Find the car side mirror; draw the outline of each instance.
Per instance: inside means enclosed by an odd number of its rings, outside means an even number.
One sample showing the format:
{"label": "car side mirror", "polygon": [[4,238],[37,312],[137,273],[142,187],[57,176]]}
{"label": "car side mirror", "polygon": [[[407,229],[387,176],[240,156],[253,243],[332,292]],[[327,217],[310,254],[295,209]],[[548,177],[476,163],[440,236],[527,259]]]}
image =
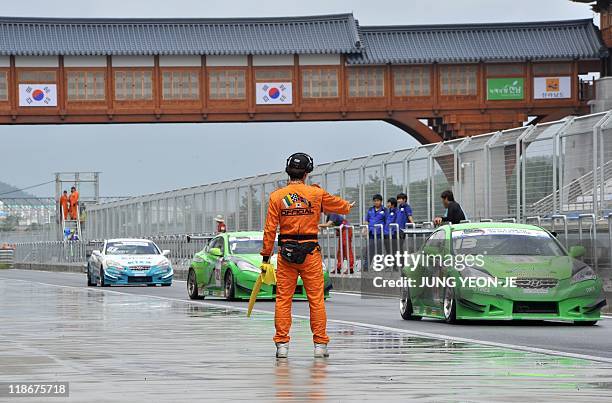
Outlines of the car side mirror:
{"label": "car side mirror", "polygon": [[214,256],[221,256],[223,255],[220,249],[221,248],[210,248],[209,251],[210,254]]}
{"label": "car side mirror", "polygon": [[558,233],[555,231],[550,231],[551,235],[556,238],[558,238]]}
{"label": "car side mirror", "polygon": [[573,258],[578,258],[584,256],[586,251],[584,247],[584,246],[579,245],[575,245],[570,247],[568,255]]}
{"label": "car side mirror", "polygon": [[172,251],[168,250],[162,250],[162,255],[166,257],[169,257],[170,256],[170,252]]}

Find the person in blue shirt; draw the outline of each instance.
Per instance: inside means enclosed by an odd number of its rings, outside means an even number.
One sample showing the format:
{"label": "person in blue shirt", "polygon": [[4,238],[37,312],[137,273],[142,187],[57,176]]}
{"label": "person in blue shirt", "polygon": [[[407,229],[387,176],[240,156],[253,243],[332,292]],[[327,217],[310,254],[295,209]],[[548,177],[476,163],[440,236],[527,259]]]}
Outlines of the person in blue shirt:
{"label": "person in blue shirt", "polygon": [[366,267],[375,254],[384,254],[383,242],[384,238],[384,229],[386,225],[387,211],[382,204],[383,200],[382,195],[376,194],[372,198],[373,202],[373,206],[368,209],[366,213],[366,222],[364,223],[368,225],[369,246],[368,251],[368,258],[365,267]]}
{"label": "person in blue shirt", "polygon": [[397,249],[397,241],[398,233],[397,220],[398,217],[397,200],[392,197],[387,200],[387,213],[384,230],[385,238],[386,254],[394,254]]}
{"label": "person in blue shirt", "polygon": [[412,208],[407,202],[407,195],[404,193],[399,193],[397,196],[397,218],[396,222],[400,225],[400,229],[405,229],[407,223],[414,223],[413,216]]}
{"label": "person in blue shirt", "polygon": [[397,201],[398,205],[397,210],[397,217],[396,222],[399,226],[400,230],[400,251],[404,250],[405,237],[406,235],[403,231],[408,223],[414,223],[413,216],[412,208],[407,202],[407,195],[404,193],[399,193],[397,196]]}

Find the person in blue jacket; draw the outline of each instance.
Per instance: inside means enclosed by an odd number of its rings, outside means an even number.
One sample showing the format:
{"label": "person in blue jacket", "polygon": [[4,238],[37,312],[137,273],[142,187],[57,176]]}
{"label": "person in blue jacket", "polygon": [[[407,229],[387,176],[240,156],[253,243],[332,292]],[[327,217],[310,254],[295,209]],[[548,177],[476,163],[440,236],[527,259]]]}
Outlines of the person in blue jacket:
{"label": "person in blue jacket", "polygon": [[385,240],[386,254],[394,254],[397,249],[398,227],[394,224],[397,224],[398,213],[397,204],[397,200],[392,197],[387,200],[387,213],[384,230]]}
{"label": "person in blue jacket", "polygon": [[397,201],[398,205],[397,210],[397,217],[396,222],[399,226],[400,230],[400,251],[404,250],[405,237],[406,235],[403,231],[408,223],[414,223],[413,216],[413,212],[411,206],[407,202],[407,195],[404,193],[399,193],[397,196]]}
{"label": "person in blue jacket", "polygon": [[375,254],[383,254],[384,229],[386,225],[387,211],[382,204],[383,200],[382,195],[376,194],[372,198],[373,202],[373,206],[368,209],[366,213],[366,222],[364,223],[368,225],[369,246],[368,251],[368,258],[365,267],[367,268],[369,261],[373,258]]}

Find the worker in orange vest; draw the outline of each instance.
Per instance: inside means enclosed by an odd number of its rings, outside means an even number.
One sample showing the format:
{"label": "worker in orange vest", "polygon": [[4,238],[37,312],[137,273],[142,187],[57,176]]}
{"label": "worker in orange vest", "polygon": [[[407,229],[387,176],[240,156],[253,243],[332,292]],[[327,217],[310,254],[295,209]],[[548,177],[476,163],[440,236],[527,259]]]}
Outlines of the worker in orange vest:
{"label": "worker in orange vest", "polygon": [[276,333],[273,340],[276,344],[276,358],[284,358],[288,357],[289,333],[292,321],[292,300],[296,287],[298,276],[302,279],[309,303],[310,311],[310,321],[314,344],[314,356],[318,358],[329,356],[327,346],[329,338],[326,332],[327,321],[324,300],[324,277],[320,247],[318,243],[318,225],[322,212],[344,214],[348,214],[354,204],[332,195],[318,186],[305,184],[306,177],[313,169],[313,159],[305,153],[295,153],[287,159],[285,172],[290,176],[288,185],[275,191],[270,195],[267,216],[264,229],[261,271],[266,272],[275,268],[270,264],[270,257],[273,252],[278,226],[280,230],[278,242],[280,250],[276,268],[277,290],[275,309],[275,323]]}
{"label": "worker in orange vest", "polygon": [[215,217],[215,221],[217,224],[217,233],[225,233],[227,230],[226,223],[225,225],[224,219],[222,215],[218,215]]}
{"label": "worker in orange vest", "polygon": [[63,193],[60,198],[59,203],[60,201],[61,212],[63,216],[63,219],[66,220],[68,219],[69,209],[69,199],[68,194],[66,190],[64,190]]}
{"label": "worker in orange vest", "polygon": [[79,194],[74,185],[71,189],[71,193],[69,197],[70,209],[70,216],[71,220],[77,220],[78,218],[78,210]]}

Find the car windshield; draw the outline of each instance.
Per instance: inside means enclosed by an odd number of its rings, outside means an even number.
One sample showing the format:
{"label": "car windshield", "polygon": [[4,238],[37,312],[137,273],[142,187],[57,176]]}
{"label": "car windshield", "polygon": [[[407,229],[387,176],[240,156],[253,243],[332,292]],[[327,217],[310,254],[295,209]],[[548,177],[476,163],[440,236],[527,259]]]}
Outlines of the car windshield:
{"label": "car windshield", "polygon": [[539,230],[504,228],[484,228],[482,229],[470,229],[457,231],[453,231],[452,235],[453,241],[453,250],[456,255],[460,254],[481,255],[519,255],[542,256],[561,256],[566,255],[556,242],[547,232]]}
{"label": "car windshield", "polygon": [[263,238],[247,237],[230,237],[229,240],[229,246],[231,254],[259,254],[262,248],[263,244]]}
{"label": "car windshield", "polygon": [[159,250],[152,242],[140,241],[123,241],[119,242],[111,242],[107,243],[106,250],[106,255],[154,255],[159,254]]}

